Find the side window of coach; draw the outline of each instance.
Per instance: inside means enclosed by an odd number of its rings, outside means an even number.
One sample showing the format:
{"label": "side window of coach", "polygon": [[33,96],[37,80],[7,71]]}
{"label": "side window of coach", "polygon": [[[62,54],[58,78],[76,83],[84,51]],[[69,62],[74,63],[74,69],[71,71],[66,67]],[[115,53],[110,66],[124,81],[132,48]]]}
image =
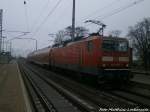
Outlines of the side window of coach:
{"label": "side window of coach", "polygon": [[93,49],[93,42],[92,41],[88,41],[87,44],[87,48],[88,52],[91,52]]}

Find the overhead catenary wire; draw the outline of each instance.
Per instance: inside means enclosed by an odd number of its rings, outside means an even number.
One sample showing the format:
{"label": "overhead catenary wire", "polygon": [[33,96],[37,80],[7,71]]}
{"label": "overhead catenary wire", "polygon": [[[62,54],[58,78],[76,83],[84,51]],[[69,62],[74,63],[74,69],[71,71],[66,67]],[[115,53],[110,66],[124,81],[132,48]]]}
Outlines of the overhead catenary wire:
{"label": "overhead catenary wire", "polygon": [[22,34],[17,36],[10,38],[12,39],[6,40],[9,41],[14,40],[15,39],[26,35],[27,34]]}
{"label": "overhead catenary wire", "polygon": [[[123,11],[129,8],[134,6],[135,5],[136,5],[146,0],[138,0],[134,2],[133,1],[130,5],[129,3],[128,5],[118,9],[113,12],[106,15],[101,18],[102,19],[108,18]],[[95,17],[98,18],[102,16],[100,16]]]}
{"label": "overhead catenary wire", "polygon": [[121,1],[122,0],[115,0],[110,3],[101,8],[100,8],[89,14],[85,17],[83,18],[85,19],[81,19],[76,22],[79,23],[83,22],[83,20],[87,20],[88,19],[94,15],[103,11],[106,9],[107,9],[111,7],[115,4]]}
{"label": "overhead catenary wire", "polygon": [[36,27],[37,22],[38,24],[39,19],[48,6],[51,0],[48,0],[42,8],[42,9],[37,17],[34,22],[31,28],[31,31],[34,27],[35,25]]}
{"label": "overhead catenary wire", "polygon": [[[61,24],[59,23],[63,23],[61,22],[62,21],[63,17],[67,16],[66,15],[65,11],[69,8],[67,7],[70,6],[69,0],[66,5],[65,3],[65,8],[63,9],[61,15],[60,13],[59,17],[56,18],[58,19],[54,19],[56,20],[52,23],[53,25],[51,26],[56,27],[56,22],[57,24],[57,26]],[[61,20],[60,22],[60,17],[61,19]]]}
{"label": "overhead catenary wire", "polygon": [[17,33],[28,33],[30,32],[16,30],[10,30],[12,31],[8,30],[3,30],[4,32]]}
{"label": "overhead catenary wire", "polygon": [[34,33],[33,34],[33,38],[35,36],[37,32],[41,29],[42,25],[44,25],[44,24],[47,20],[53,13],[57,8],[61,2],[63,0],[58,0],[56,4],[52,9],[51,11],[50,9],[50,12],[48,14],[41,23],[36,29]]}
{"label": "overhead catenary wire", "polygon": [[[103,16],[101,16],[101,15],[96,17],[95,19],[94,17],[94,21],[96,19],[104,20],[102,19],[106,19],[121,12],[136,5],[146,0],[137,0],[123,7],[121,7],[117,9],[114,10],[108,14],[107,14]],[[86,25],[84,26],[88,26],[92,24],[90,23]],[[101,18],[99,18],[99,17],[100,17]]]}

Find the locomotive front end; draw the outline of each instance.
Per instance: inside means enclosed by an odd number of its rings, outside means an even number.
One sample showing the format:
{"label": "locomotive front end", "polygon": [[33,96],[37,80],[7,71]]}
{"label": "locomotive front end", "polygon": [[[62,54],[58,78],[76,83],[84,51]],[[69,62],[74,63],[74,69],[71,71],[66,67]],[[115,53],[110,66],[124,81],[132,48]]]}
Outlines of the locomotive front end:
{"label": "locomotive front end", "polygon": [[100,66],[102,74],[103,74],[102,77],[100,75],[100,79],[101,78],[107,78],[107,80],[120,80],[120,81],[124,80],[126,81],[130,79],[131,78],[130,67],[130,52],[128,40],[123,38],[103,38],[101,48],[101,62]]}

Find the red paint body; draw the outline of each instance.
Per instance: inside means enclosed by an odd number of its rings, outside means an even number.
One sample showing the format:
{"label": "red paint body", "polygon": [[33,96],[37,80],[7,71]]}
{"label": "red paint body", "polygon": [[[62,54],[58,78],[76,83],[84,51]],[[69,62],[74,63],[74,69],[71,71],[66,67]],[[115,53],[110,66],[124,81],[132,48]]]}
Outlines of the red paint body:
{"label": "red paint body", "polygon": [[127,39],[119,38],[105,37],[103,38],[99,36],[92,36],[90,37],[85,39],[77,40],[79,41],[70,42],[65,45],[60,45],[56,47],[42,49],[33,53],[32,53],[28,56],[28,60],[32,61],[39,64],[46,64],[52,67],[56,67],[60,68],[67,69],[78,72],[85,73],[91,75],[103,77],[105,72],[106,70],[106,72],[111,74],[115,72],[114,76],[117,73],[124,73],[125,77],[129,77],[129,72],[130,54],[130,49],[124,52],[116,51],[104,51],[102,46],[104,40],[113,41],[124,41],[128,43]]}

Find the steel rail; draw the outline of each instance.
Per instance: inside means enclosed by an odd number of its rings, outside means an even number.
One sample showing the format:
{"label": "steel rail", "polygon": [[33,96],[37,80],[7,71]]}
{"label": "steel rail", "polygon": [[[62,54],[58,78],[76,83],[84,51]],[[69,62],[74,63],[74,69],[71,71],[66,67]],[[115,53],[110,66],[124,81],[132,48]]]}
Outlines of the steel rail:
{"label": "steel rail", "polygon": [[48,78],[43,77],[39,74],[42,73],[35,70],[37,69],[34,69],[28,66],[28,70],[29,69],[37,75],[48,84],[54,88],[61,94],[70,101],[81,110],[84,112],[96,112],[96,109],[92,107],[92,106],[81,99],[79,99],[76,95],[69,91],[64,88],[55,82],[51,80]]}
{"label": "steel rail", "polygon": [[30,96],[32,96],[32,98],[31,98],[33,103],[35,104],[33,105],[35,110],[39,112],[43,111],[50,112],[57,112],[56,108],[52,105],[53,104],[49,102],[41,90],[37,86],[34,82],[32,78],[29,76],[30,72],[30,70],[29,72],[26,68],[19,64],[21,66],[19,66],[21,70],[24,75],[24,79],[27,81],[25,81],[30,94]]}
{"label": "steel rail", "polygon": [[[70,82],[72,81],[69,82],[63,78],[59,79],[62,81],[60,82],[66,82],[66,85],[63,86],[68,87],[67,91],[68,90],[72,90],[74,93],[76,90],[77,94],[78,94],[83,97],[90,101],[91,102],[97,105],[101,105],[103,107],[107,107],[107,108],[111,105],[109,104],[113,104],[114,103],[113,107],[117,107],[119,106],[126,107],[123,105],[130,105],[132,103],[128,104],[128,102],[125,102],[121,100],[113,98],[113,96],[105,97],[105,96],[101,94],[97,95],[99,94],[96,95],[94,91],[86,88],[84,87],[80,87],[82,86],[77,84],[76,86],[72,83]],[[34,68],[35,70],[33,71],[37,72],[37,75],[39,71],[41,73],[43,72],[38,70],[40,69],[39,67],[37,71],[37,68]],[[48,74],[50,73],[46,73],[46,70],[44,70],[44,73],[45,75]],[[47,79],[45,78],[47,81],[48,79],[47,77]],[[32,67],[31,69],[33,69],[33,66]],[[79,88],[81,89],[76,89]],[[56,74],[55,76],[57,76]],[[82,90],[82,94],[81,92]],[[51,75],[52,77],[52,74]]]}

